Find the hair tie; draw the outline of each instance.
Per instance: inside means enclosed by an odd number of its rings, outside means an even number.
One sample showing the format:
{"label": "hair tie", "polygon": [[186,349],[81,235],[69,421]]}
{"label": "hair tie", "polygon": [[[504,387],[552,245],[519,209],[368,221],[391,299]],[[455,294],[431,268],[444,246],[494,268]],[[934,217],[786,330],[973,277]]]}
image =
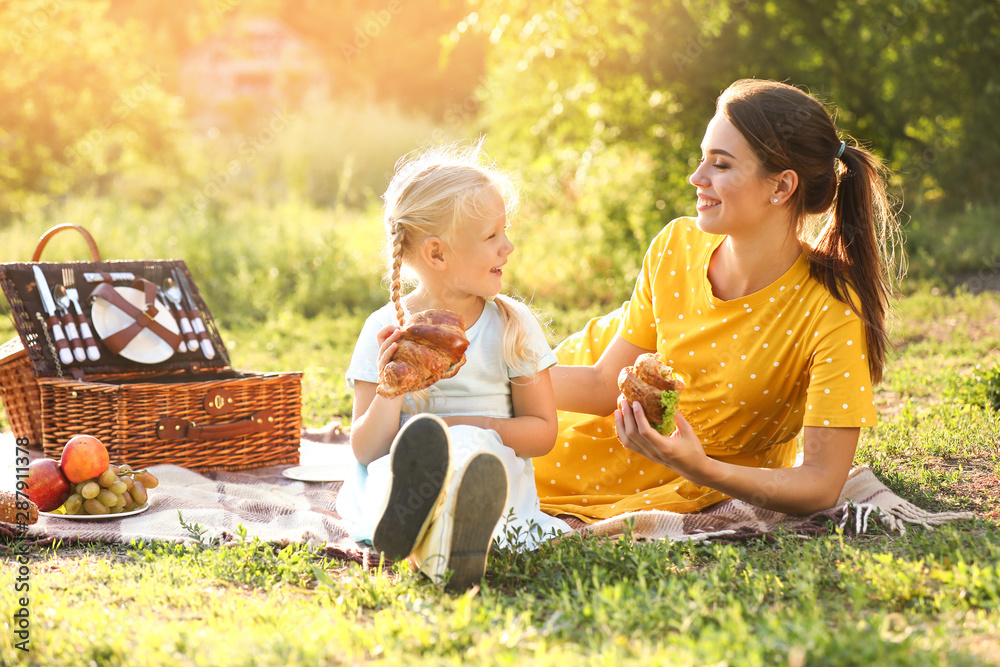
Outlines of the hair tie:
{"label": "hair tie", "polygon": [[841,140],[840,145],[840,146],[835,156],[835,159],[840,159],[843,154],[845,150],[846,146],[845,142]]}

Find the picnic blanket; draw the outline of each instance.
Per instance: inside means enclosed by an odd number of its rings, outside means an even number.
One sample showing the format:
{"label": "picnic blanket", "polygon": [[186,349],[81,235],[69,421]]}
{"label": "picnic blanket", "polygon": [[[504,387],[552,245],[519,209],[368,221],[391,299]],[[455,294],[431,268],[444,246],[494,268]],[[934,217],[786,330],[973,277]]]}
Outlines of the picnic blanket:
{"label": "picnic blanket", "polygon": [[[189,543],[200,540],[226,544],[242,539],[237,532],[245,530],[246,539],[256,538],[278,544],[309,543],[332,557],[366,564],[379,562],[371,548],[352,541],[334,506],[341,482],[301,482],[282,476],[283,465],[246,471],[216,471],[200,472],[173,465],[160,465],[149,468],[161,482],[152,492],[148,511],[124,518],[105,520],[79,520],[42,515],[22,536],[35,544],[96,542],[107,543],[128,543],[134,539]],[[695,515],[656,511],[635,512],[588,525],[576,519],[568,521],[580,534],[608,537],[630,532],[635,538],[651,540],[731,541],[770,536],[781,529],[804,537],[828,533],[838,525],[852,533],[865,533],[874,517],[901,533],[909,523],[929,528],[952,520],[972,518],[971,512],[927,512],[894,494],[866,467],[852,469],[839,502],[834,508],[806,516],[793,516],[765,510],[737,500],[727,500]],[[0,523],[0,545],[22,535],[17,526]]]}
{"label": "picnic blanket", "polygon": [[629,527],[636,538],[651,540],[731,541],[770,536],[779,530],[805,537],[828,533],[833,526],[841,527],[849,534],[867,533],[870,520],[878,519],[889,528],[903,534],[908,523],[930,528],[952,521],[975,518],[972,512],[928,512],[899,497],[881,482],[868,467],[856,467],[851,470],[837,504],[833,508],[807,515],[790,515],[760,508],[740,500],[729,499],[697,513],[683,514],[660,511],[642,511],[625,514],[579,528],[582,534],[609,536],[621,534]]}
{"label": "picnic blanket", "polygon": [[334,507],[341,482],[316,483],[296,481],[283,477],[280,472],[285,466],[255,469],[251,471],[212,471],[200,472],[173,465],[156,465],[148,469],[159,478],[159,485],[150,491],[149,510],[121,519],[84,520],[43,515],[25,532],[28,540],[43,544],[58,540],[68,543],[86,542],[127,543],[134,539],[189,543],[200,541],[207,543],[229,544],[239,540],[238,529],[245,529],[246,540],[257,537],[264,541],[278,544],[305,543],[325,550],[327,554],[358,562],[364,561],[366,549],[352,540]]}

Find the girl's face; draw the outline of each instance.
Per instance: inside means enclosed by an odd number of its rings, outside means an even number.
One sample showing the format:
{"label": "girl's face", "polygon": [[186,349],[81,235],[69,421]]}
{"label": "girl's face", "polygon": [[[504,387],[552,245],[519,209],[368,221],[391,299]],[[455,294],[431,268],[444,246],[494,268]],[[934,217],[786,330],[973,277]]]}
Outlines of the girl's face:
{"label": "girl's face", "polygon": [[775,182],[760,175],[760,162],[753,153],[748,142],[725,115],[717,114],[709,123],[702,144],[702,158],[698,168],[689,176],[689,182],[697,188],[697,227],[703,231],[720,235],[736,235],[755,230],[758,222],[771,218],[779,208],[770,200],[774,195]]}
{"label": "girl's face", "polygon": [[469,217],[462,221],[451,244],[450,278],[455,286],[470,294],[486,298],[496,296],[502,289],[503,268],[514,247],[506,235],[507,219],[503,198],[497,192],[490,190],[483,194],[484,199],[478,209],[478,214]]}

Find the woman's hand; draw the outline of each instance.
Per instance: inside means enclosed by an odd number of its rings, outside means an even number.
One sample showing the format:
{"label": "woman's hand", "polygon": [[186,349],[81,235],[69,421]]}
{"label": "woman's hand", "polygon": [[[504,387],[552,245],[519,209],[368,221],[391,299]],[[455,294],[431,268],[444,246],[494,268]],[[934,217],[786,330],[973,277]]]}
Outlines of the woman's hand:
{"label": "woman's hand", "polygon": [[671,435],[663,435],[650,425],[639,402],[630,403],[622,396],[618,397],[618,408],[614,414],[617,434],[620,441],[628,449],[643,456],[652,461],[670,468],[687,479],[698,482],[704,465],[709,459],[705,452],[702,444],[691,426],[678,411],[675,417],[676,429]]}

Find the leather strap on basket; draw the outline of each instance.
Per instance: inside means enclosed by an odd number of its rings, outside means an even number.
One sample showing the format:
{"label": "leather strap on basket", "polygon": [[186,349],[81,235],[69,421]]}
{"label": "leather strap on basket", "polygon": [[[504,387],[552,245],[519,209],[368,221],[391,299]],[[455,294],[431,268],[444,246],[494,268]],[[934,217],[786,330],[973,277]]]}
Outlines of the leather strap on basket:
{"label": "leather strap on basket", "polygon": [[154,320],[159,310],[155,307],[156,285],[140,277],[131,286],[144,293],[145,307],[142,311],[123,298],[109,283],[100,283],[92,290],[92,295],[104,299],[134,319],[133,323],[102,340],[106,347],[115,354],[119,354],[145,327],[176,350],[182,339],[180,335],[170,331]]}
{"label": "leather strap on basket", "polygon": [[168,417],[164,417],[157,422],[156,429],[156,434],[159,439],[166,440],[194,440],[201,441],[230,439],[274,430],[274,410],[268,409],[254,414],[248,419],[237,422],[199,426],[187,419]]}

